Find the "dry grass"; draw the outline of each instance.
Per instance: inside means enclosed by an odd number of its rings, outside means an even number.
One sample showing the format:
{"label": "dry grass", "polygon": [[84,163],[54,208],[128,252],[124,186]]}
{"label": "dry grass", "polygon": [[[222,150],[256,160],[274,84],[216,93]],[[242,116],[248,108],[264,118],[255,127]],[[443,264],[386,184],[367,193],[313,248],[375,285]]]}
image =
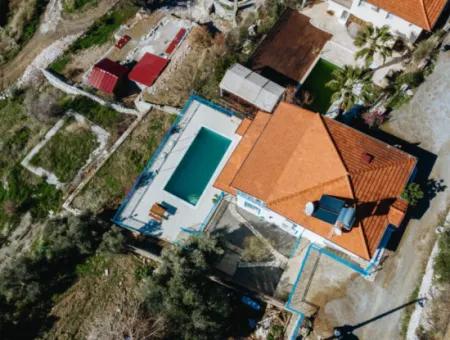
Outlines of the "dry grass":
{"label": "dry grass", "polygon": [[124,197],[125,193],[129,190],[146,163],[158,145],[162,137],[174,120],[175,117],[166,113],[154,110],[144,119],[123,144],[99,171],[79,196],[74,201],[74,206],[81,210],[90,209],[94,211],[99,211],[106,208],[115,208]]}
{"label": "dry grass", "polygon": [[[192,90],[197,90],[214,72],[217,61],[221,58],[224,52],[223,41],[220,36],[214,39],[202,27],[195,27],[192,31],[187,40],[177,52],[174,59],[170,63],[165,71],[155,84],[155,91],[151,94],[145,94],[145,100],[162,105],[182,106],[189,96]],[[213,90],[218,93],[218,87]]]}
{"label": "dry grass", "polygon": [[[96,268],[96,271],[88,273],[82,274],[76,283],[61,296],[57,300],[51,314],[56,320],[46,338],[51,339],[83,339],[91,329],[92,322],[100,317],[116,313],[130,305],[137,299],[136,292],[136,288],[138,284],[135,274],[136,269],[142,264],[132,255],[115,255],[100,263]],[[106,268],[108,271],[108,275],[104,275]]]}

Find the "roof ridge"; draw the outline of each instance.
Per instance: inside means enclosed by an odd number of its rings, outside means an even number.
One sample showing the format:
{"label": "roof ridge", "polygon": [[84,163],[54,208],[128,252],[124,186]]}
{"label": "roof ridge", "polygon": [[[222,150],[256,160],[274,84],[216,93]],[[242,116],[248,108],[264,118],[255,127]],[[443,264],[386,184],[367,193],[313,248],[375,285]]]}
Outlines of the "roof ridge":
{"label": "roof ridge", "polygon": [[425,17],[425,19],[428,29],[432,29],[432,26],[430,22],[429,17],[427,12],[426,7],[424,3],[424,0],[419,0],[423,11],[423,13]]}
{"label": "roof ridge", "polygon": [[371,168],[363,169],[357,170],[359,171],[352,172],[349,174],[350,176],[357,175],[361,174],[361,173],[377,171],[382,169],[386,169],[394,167],[403,165],[403,162],[402,162],[399,160],[393,163],[386,164]]}
{"label": "roof ridge", "polygon": [[350,175],[349,172],[348,167],[347,167],[339,150],[326,123],[325,124],[325,119],[323,118],[321,114],[319,114],[319,117],[322,124],[336,152],[338,156],[340,161],[344,168],[348,176]]}
{"label": "roof ridge", "polygon": [[[233,183],[237,176],[239,172],[247,161],[250,155],[254,149],[262,135],[266,129],[269,124],[269,123],[273,117],[274,116],[264,111],[258,111],[254,118],[252,120],[252,124],[254,123],[257,117],[257,116],[260,112],[264,114],[269,116],[261,132],[256,139],[251,148],[242,162],[240,168],[236,173],[230,183],[231,186],[234,187]],[[247,129],[246,133],[251,127],[251,125]],[[243,139],[245,135],[240,138]]]}
{"label": "roof ridge", "polygon": [[[321,114],[310,111],[312,114],[318,116],[317,118],[321,124],[321,125],[325,132],[325,134],[332,145],[345,172],[345,176],[349,176],[348,170],[347,169],[340,155],[337,151],[336,145],[335,145],[333,140],[332,139],[328,130],[321,117]],[[302,142],[305,134],[309,128],[309,126],[307,130],[306,130],[298,141],[296,147],[292,149],[291,154],[293,154],[297,148]],[[337,176],[339,177],[334,177],[333,179],[323,183],[307,188],[306,188],[302,191],[308,190],[315,187],[343,177],[344,176]],[[289,162],[286,162],[281,173],[277,180],[277,183],[288,165]],[[273,202],[278,200],[279,199],[284,199],[282,198],[287,196],[285,196],[278,198],[270,199],[270,195],[269,194],[268,202]],[[298,107],[302,110],[306,110],[304,108]],[[295,106],[296,105],[290,104],[287,105]],[[353,190],[350,189],[353,196]],[[297,193],[294,193],[290,195],[294,195]]]}
{"label": "roof ridge", "polygon": [[[343,178],[348,178],[347,174],[346,176],[342,176],[334,178],[326,182],[318,184],[313,186],[294,193],[275,199],[267,202],[268,205],[277,204],[281,203],[282,202],[293,198],[310,190],[312,190],[320,186],[322,186],[327,185],[342,179]],[[353,196],[353,191],[352,194]]]}

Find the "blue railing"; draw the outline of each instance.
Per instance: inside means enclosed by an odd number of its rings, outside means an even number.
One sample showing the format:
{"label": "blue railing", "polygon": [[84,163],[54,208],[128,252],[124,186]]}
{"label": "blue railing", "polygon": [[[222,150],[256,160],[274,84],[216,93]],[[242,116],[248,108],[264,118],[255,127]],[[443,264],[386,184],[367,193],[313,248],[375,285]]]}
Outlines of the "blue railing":
{"label": "blue railing", "polygon": [[[164,135],[160,143],[150,159],[146,164],[143,170],[136,180],[117,210],[112,219],[113,223],[125,228],[135,231],[140,231],[132,227],[126,225],[120,218],[122,213],[137,189],[143,176],[146,175],[153,164],[160,154],[170,137],[178,126],[181,120],[194,101],[195,101],[208,106],[220,112],[229,116],[237,115],[233,111],[222,107],[196,94],[192,94],[184,105],[177,118],[168,131]],[[202,225],[204,229],[203,223]]]}

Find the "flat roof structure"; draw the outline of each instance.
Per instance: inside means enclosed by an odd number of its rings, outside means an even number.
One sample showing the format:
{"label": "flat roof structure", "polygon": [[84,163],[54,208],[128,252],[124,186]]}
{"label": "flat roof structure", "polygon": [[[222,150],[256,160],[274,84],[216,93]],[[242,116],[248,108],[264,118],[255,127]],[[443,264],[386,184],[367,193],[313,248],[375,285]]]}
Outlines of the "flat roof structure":
{"label": "flat roof structure", "polygon": [[264,40],[258,47],[249,61],[249,67],[263,76],[283,86],[300,82],[312,66],[319,55],[326,42],[331,39],[332,35],[317,28],[310,23],[310,18],[292,9],[287,9],[283,14]]}
{"label": "flat roof structure", "polygon": [[122,65],[107,58],[104,58],[95,65],[89,75],[88,81],[91,86],[109,94],[113,93],[120,79],[125,76],[128,72],[128,68]]}
{"label": "flat roof structure", "polygon": [[[184,107],[182,114],[166,136],[129,193],[114,217],[114,222],[123,227],[165,240],[172,243],[183,239],[187,233],[201,231],[210,215],[215,208],[214,198],[223,192],[213,187],[213,183],[242,137],[235,133],[241,122],[232,112],[217,106],[197,96],[192,96]],[[198,145],[195,141],[204,129],[211,133],[229,141],[227,148],[221,157],[201,194],[194,205],[174,194],[168,187],[174,176],[183,171],[187,171],[186,160]],[[159,223],[148,213],[156,203],[168,207],[168,216]],[[204,174],[199,174],[191,177],[192,183]],[[204,158],[208,159],[209,155],[204,152]],[[212,147],[209,143],[206,147]]]}
{"label": "flat roof structure", "polygon": [[226,72],[219,86],[220,86],[221,91],[225,91],[242,99],[259,109],[268,112],[272,112],[275,107],[281,99],[285,89],[281,86],[251,70],[239,64],[233,64]]}
{"label": "flat roof structure", "polygon": [[[416,166],[416,159],[411,155],[362,133],[341,123],[291,104],[281,103],[272,115],[264,112],[259,112],[245,133],[214,185],[218,188],[236,196],[238,190],[263,202],[268,208],[291,221],[323,237],[364,259],[371,260],[389,223],[400,224],[402,219],[397,202]],[[305,213],[304,208],[308,202],[318,202],[325,194],[356,203],[356,222],[351,230],[340,235],[333,233],[330,224]]]}
{"label": "flat roof structure", "polygon": [[169,60],[147,52],[132,69],[128,76],[129,79],[147,87],[151,86],[156,80],[162,72],[167,65]]}

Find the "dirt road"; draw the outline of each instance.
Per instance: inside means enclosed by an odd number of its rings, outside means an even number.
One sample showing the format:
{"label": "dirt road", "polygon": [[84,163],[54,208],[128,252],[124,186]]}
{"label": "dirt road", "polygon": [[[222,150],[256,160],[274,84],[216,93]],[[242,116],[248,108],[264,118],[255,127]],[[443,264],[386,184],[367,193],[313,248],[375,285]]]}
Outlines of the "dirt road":
{"label": "dirt road", "polygon": [[96,19],[102,16],[115,4],[120,0],[101,0],[95,7],[77,15],[62,19],[58,24],[56,29],[46,33],[42,33],[39,29],[31,40],[26,44],[15,58],[6,64],[0,67],[0,92],[12,84],[22,75],[26,68],[43,50],[54,42],[67,36],[85,31]]}
{"label": "dirt road", "polygon": [[[376,277],[375,282],[369,282],[360,277],[349,283],[344,297],[330,301],[321,311],[317,322],[324,324],[328,323],[334,326],[350,325],[354,326],[387,312],[410,301],[412,293],[420,283],[421,277],[436,236],[434,230],[440,216],[449,205],[450,200],[449,189],[444,189],[432,198],[426,211],[419,219],[411,219],[396,251],[388,258],[383,268]],[[420,147],[438,156],[429,177],[443,180],[443,185],[450,186],[450,136],[447,131],[450,124],[450,76],[450,53],[441,54],[434,72],[418,90],[411,102],[392,114],[393,119],[383,127],[384,130],[412,143],[420,142]],[[354,334],[360,339],[400,339],[401,320],[404,308],[398,310],[354,330]]]}

